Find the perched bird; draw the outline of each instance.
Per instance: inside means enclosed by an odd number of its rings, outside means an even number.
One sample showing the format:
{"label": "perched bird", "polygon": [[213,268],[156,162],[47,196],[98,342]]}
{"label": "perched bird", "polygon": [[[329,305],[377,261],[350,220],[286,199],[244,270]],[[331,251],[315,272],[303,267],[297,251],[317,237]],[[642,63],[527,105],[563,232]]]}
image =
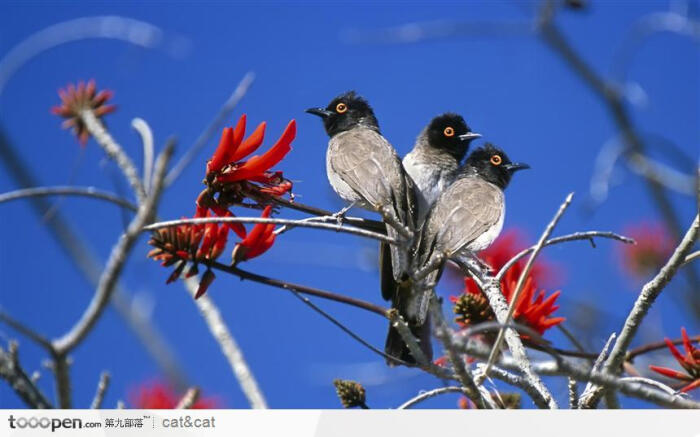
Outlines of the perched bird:
{"label": "perched bird", "polygon": [[452,182],[472,140],[482,136],[471,131],[461,115],[449,112],[437,116],[423,129],[417,138],[412,151],[403,158],[403,165],[406,171],[410,175],[417,187],[418,213],[418,225],[422,224],[426,214],[441,192],[445,190]]}
{"label": "perched bird", "polygon": [[505,215],[505,202],[503,190],[507,187],[514,173],[519,170],[530,168],[527,164],[513,163],[501,149],[488,143],[483,147],[474,150],[460,169],[451,185],[441,193],[425,219],[416,251],[417,275],[429,273],[423,281],[428,287],[421,298],[413,299],[412,304],[407,310],[408,315],[420,321],[426,317],[431,287],[438,280],[445,262],[450,259],[461,265],[473,265],[474,253],[487,248],[497,237],[501,231]]}
{"label": "perched bird", "polygon": [[[309,108],[307,112],[321,117],[326,131],[330,138],[326,158],[326,170],[331,186],[340,197],[354,205],[380,213],[387,224],[387,235],[401,241],[411,240],[415,231],[415,190],[413,182],[404,170],[399,157],[392,145],[381,135],[378,123],[372,108],[365,99],[350,91],[336,97],[324,108]],[[408,255],[409,251],[393,245],[381,244],[380,255],[389,251],[391,261],[380,266],[382,293],[385,299],[391,300],[394,307],[400,294],[400,284],[406,280],[409,274],[410,261]],[[421,345],[430,349],[429,331],[420,326],[421,332],[416,334],[427,339]]]}

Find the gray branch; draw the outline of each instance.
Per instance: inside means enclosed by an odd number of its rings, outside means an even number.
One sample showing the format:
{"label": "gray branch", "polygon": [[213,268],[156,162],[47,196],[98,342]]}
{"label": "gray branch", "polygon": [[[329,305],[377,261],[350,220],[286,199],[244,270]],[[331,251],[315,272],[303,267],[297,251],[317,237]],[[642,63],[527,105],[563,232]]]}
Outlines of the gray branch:
{"label": "gray branch", "polygon": [[[257,409],[265,409],[267,406],[264,396],[237,343],[224,321],[218,308],[210,297],[206,294],[194,301],[206,323],[212,335],[219,345],[232,370],[252,408]],[[190,295],[194,297],[197,291],[198,283],[195,278],[190,278],[184,281],[185,287]]]}
{"label": "gray branch", "polygon": [[0,346],[0,378],[5,379],[18,396],[31,408],[44,409],[49,409],[53,407],[44,394],[39,389],[23,369],[20,364],[18,359],[17,344],[13,342],[9,344],[9,349],[7,352]]}
{"label": "gray branch", "polygon": [[89,132],[104,151],[119,167],[132,188],[140,204],[146,200],[146,193],[136,167],[128,155],[124,152],[123,148],[119,145],[105,128],[102,123],[95,115],[93,111],[89,109],[85,109],[80,112],[80,117]]}
{"label": "gray branch", "polygon": [[254,223],[273,224],[329,230],[356,235],[381,241],[391,244],[400,244],[397,241],[385,235],[362,229],[335,224],[327,223],[321,223],[313,221],[285,219],[256,217],[211,217],[207,218],[197,218],[166,221],[155,223],[144,227],[142,231],[150,231],[158,229],[189,224],[222,223]]}
{"label": "gray branch", "polygon": [[100,409],[103,403],[106,392],[110,382],[110,376],[109,372],[105,371],[101,373],[97,388],[96,393],[90,407],[92,409]]}
{"label": "gray branch", "polygon": [[67,195],[99,199],[113,203],[119,206],[133,211],[137,211],[137,206],[125,199],[115,194],[92,187],[55,186],[50,187],[37,187],[21,189],[0,194],[0,203],[37,196],[52,196],[56,195],[65,196]]}
{"label": "gray branch", "polygon": [[[653,279],[644,285],[641,292],[628,316],[622,329],[603,368],[603,373],[619,374],[628,349],[642,321],[657,298],[676,273],[697,240],[700,227],[700,216],[696,215],[695,219],[678,246],[670,258]],[[594,407],[604,392],[606,387],[599,387],[587,397],[582,399],[583,404],[590,408]]]}

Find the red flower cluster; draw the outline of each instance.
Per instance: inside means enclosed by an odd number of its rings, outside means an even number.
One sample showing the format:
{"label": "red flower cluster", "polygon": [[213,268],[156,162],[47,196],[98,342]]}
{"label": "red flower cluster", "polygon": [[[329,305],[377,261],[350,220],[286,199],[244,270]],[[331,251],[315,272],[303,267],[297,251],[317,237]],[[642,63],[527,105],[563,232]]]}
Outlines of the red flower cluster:
{"label": "red flower cluster", "polygon": [[623,233],[636,241],[636,244],[628,244],[620,245],[619,252],[622,264],[627,272],[634,278],[643,279],[652,274],[658,271],[661,267],[671,255],[675,246],[667,229],[663,224],[654,222],[642,222],[626,227]]}
{"label": "red flower cluster", "polygon": [[[177,405],[181,397],[177,395],[171,387],[161,382],[157,381],[156,382],[146,383],[133,390],[130,396],[130,403],[134,408],[141,409],[174,409]],[[219,401],[213,398],[200,398],[193,404],[192,409],[207,409],[218,408],[220,405]]]}
{"label": "red flower cluster", "polygon": [[[235,128],[224,128],[220,143],[206,167],[205,189],[197,197],[195,218],[220,217],[235,217],[229,208],[238,205],[263,208],[262,218],[269,218],[273,210],[271,203],[272,198],[281,196],[291,191],[292,183],[284,178],[281,171],[269,171],[272,167],[281,161],[291,149],[291,144],[296,134],[296,125],[294,119],[290,122],[277,142],[265,154],[253,156],[242,161],[261,146],[264,138],[265,122],[261,123],[249,137],[244,141],[246,118],[243,114]],[[210,223],[201,225],[187,225],[155,231],[149,243],[155,247],[148,256],[163,261],[164,267],[180,262],[167,281],[172,282],[180,276],[188,262],[194,263],[185,277],[196,274],[200,263],[208,267],[202,278],[195,299],[204,294],[215,277],[210,266],[222,253],[226,245],[229,231],[233,231],[241,240],[236,244],[232,255],[234,264],[257,257],[267,251],[273,244],[276,237],[273,224],[256,224],[249,233],[242,223]],[[254,203],[243,203],[247,198]]]}
{"label": "red flower cluster", "polygon": [[100,118],[116,109],[115,105],[107,105],[106,102],[113,96],[113,92],[108,90],[97,92],[96,85],[94,80],[89,80],[86,85],[82,80],[77,86],[69,83],[65,89],[59,89],[58,93],[61,99],[61,105],[53,107],[51,111],[55,114],[67,119],[61,124],[64,129],[72,129],[74,133],[83,147],[85,146],[89,137],[89,133],[81,117],[80,113],[84,110],[91,110],[97,118]]}
{"label": "red flower cluster", "polygon": [[650,365],[650,369],[665,376],[681,381],[685,384],[680,390],[682,392],[687,392],[700,387],[700,349],[694,347],[685,329],[681,328],[684,350],[685,354],[681,354],[674,344],[667,338],[664,339],[671,353],[685,371],[686,373],[681,372],[668,368]]}
{"label": "red flower cluster", "polygon": [[[526,280],[514,311],[514,321],[529,327],[541,335],[548,329],[566,320],[562,317],[549,317],[559,308],[555,303],[561,291],[556,291],[547,297],[544,290],[538,290],[537,280],[550,275],[550,269],[542,263],[535,263]],[[474,324],[491,320],[495,318],[486,298],[472,278],[464,278],[465,290],[461,296],[451,296],[450,300],[455,304],[454,311],[457,315],[456,322],[464,327]],[[480,253],[480,258],[497,271],[510,259],[524,248],[520,243],[521,239],[517,231],[510,230],[506,232],[500,237],[488,248]],[[522,258],[508,270],[501,280],[501,289],[506,300],[510,303],[514,294],[518,279],[525,266],[526,261]]]}

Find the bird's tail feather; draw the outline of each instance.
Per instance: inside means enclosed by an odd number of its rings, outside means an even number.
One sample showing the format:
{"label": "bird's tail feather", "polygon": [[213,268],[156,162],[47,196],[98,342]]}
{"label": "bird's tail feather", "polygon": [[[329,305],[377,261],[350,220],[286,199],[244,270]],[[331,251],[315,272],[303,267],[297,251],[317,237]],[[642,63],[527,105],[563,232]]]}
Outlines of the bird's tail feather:
{"label": "bird's tail feather", "polygon": [[[392,326],[390,326],[385,345],[385,353],[390,356],[397,358],[411,365],[416,364],[417,360],[413,356],[397,329]],[[412,333],[416,338],[421,349],[428,361],[432,361],[433,353],[431,339],[430,321],[429,317],[423,325],[413,325],[409,323],[409,327]],[[387,364],[391,366],[398,365],[394,360],[387,359]]]}

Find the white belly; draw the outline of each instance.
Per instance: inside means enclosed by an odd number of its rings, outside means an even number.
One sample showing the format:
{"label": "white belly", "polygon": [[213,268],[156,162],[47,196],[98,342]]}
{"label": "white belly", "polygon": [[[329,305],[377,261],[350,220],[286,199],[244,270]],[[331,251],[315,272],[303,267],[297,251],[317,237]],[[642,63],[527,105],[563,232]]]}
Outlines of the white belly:
{"label": "white belly", "polygon": [[414,153],[410,152],[403,160],[403,165],[406,171],[411,177],[415,183],[420,193],[418,197],[418,211],[419,225],[423,221],[429,210],[441,193],[452,181],[451,172],[442,172],[434,164],[419,163],[416,158]]}

